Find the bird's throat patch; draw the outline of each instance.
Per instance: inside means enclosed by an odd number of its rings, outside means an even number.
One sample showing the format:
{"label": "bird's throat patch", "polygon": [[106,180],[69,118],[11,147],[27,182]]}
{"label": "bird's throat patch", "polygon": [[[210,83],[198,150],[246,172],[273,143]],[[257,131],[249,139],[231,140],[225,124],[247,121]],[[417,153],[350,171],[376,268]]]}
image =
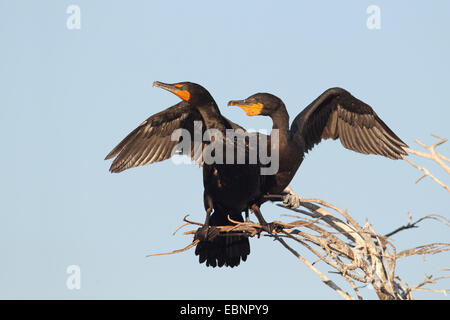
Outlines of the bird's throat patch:
{"label": "bird's throat patch", "polygon": [[245,111],[248,116],[253,116],[260,115],[263,108],[263,104],[261,103],[254,103],[256,104],[242,105],[237,105]]}
{"label": "bird's throat patch", "polygon": [[180,98],[185,101],[189,101],[190,97],[190,94],[188,90],[179,90],[181,91],[177,91],[173,93],[178,96]]}

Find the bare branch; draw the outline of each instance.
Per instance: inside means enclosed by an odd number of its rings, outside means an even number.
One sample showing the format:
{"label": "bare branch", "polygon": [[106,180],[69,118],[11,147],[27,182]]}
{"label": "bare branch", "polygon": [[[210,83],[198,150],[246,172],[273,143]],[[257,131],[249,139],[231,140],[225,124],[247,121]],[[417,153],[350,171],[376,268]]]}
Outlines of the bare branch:
{"label": "bare branch", "polygon": [[429,170],[422,166],[419,166],[413,163],[413,162],[406,158],[404,158],[404,160],[417,169],[425,173],[419,178],[414,182],[417,183],[421,180],[427,176],[429,177],[449,192],[450,192],[450,187],[442,182],[429,172]]}
{"label": "bare branch", "polygon": [[435,284],[437,281],[450,278],[450,276],[444,276],[435,278],[434,279],[432,275],[427,275],[424,281],[423,281],[419,284],[410,288],[409,289],[410,292],[415,291],[424,291],[431,292],[442,293],[446,296],[449,291],[450,293],[450,289],[433,289],[423,288],[425,285],[430,284]]}
{"label": "bare branch", "polygon": [[450,243],[434,243],[426,245],[420,246],[402,251],[396,255],[397,258],[401,258],[414,255],[429,255],[438,253],[443,252],[450,251]]}
{"label": "bare branch", "polygon": [[282,238],[278,237],[276,237],[277,240],[301,261],[320,277],[324,283],[325,284],[330,287],[341,295],[344,299],[349,300],[354,300],[354,298],[349,295],[349,294],[345,292],[331,280],[316,268],[308,261],[304,258],[296,251],[286,244],[286,243]]}
{"label": "bare branch", "polygon": [[417,224],[424,220],[429,219],[433,219],[438,221],[447,226],[450,226],[450,220],[440,215],[435,214],[431,214],[423,217],[419,219],[414,222],[411,222],[412,218],[412,214],[410,212],[410,217],[408,222],[409,223],[405,225],[398,228],[393,231],[386,234],[385,237],[389,237],[401,231],[412,228],[417,228]]}
{"label": "bare branch", "polygon": [[[295,213],[295,215],[283,215],[290,217],[294,221],[287,222],[273,221],[274,232],[268,233],[262,225],[251,222],[239,222],[228,217],[229,225],[215,226],[219,231],[218,236],[223,237],[238,234],[250,237],[259,236],[271,237],[278,241],[300,261],[316,274],[326,285],[338,293],[342,298],[350,300],[363,298],[358,288],[366,286],[372,287],[380,299],[413,299],[412,292],[417,291],[437,292],[447,294],[449,289],[435,289],[425,288],[430,284],[435,284],[441,280],[450,278],[450,276],[433,277],[432,275],[426,277],[424,281],[414,286],[410,286],[399,277],[396,272],[397,260],[418,255],[423,256],[444,253],[450,251],[450,243],[444,242],[434,242],[398,251],[391,240],[395,235],[404,230],[419,228],[420,223],[425,220],[436,221],[450,227],[450,220],[442,215],[434,214],[429,214],[414,221],[411,213],[406,224],[384,235],[377,233],[372,225],[367,220],[364,225],[360,225],[348,212],[320,199],[301,199],[300,204],[302,208],[297,209],[287,208],[279,204],[283,208]],[[448,140],[434,135],[440,140],[429,147],[416,139],[418,144],[428,151],[428,153],[407,149],[408,152],[434,161],[446,171],[450,171],[445,161],[450,162],[448,158],[436,152],[436,148]],[[450,192],[450,188],[432,175],[426,168],[420,167],[405,158],[406,162],[425,173],[418,181],[427,176],[432,179]],[[350,287],[352,291],[347,292],[326,275],[327,272],[344,280],[344,284]],[[173,254],[185,251],[197,245],[199,241],[195,240],[184,248],[166,253],[154,254],[148,256]],[[174,233],[186,226],[204,227],[202,223],[191,221],[185,216],[182,225]],[[313,254],[313,263],[307,260],[294,245]],[[195,235],[196,230],[184,231],[184,235]],[[283,200],[280,195],[268,195],[275,200]],[[440,271],[449,271],[450,269],[443,269]]]}
{"label": "bare branch", "polygon": [[[450,166],[445,163],[444,161],[450,162],[449,158],[437,152],[435,149],[447,141],[447,139],[432,134],[432,136],[441,140],[430,146],[428,146],[417,139],[413,140],[422,147],[428,151],[428,153],[408,148],[404,148],[409,154],[413,154],[423,158],[426,158],[432,160],[445,170],[447,174],[450,174]],[[404,157],[403,159],[409,163],[412,166],[424,173],[420,178],[416,180],[416,184],[417,183],[424,178],[428,176],[445,189],[450,193],[450,187],[438,179],[426,168],[418,165],[414,163],[408,159]]]}
{"label": "bare branch", "polygon": [[182,249],[176,250],[169,252],[163,253],[159,253],[146,255],[146,257],[156,256],[163,255],[169,255],[178,253],[183,252],[190,249],[190,248],[194,247],[198,244],[199,240],[194,240],[194,241],[184,248]]}

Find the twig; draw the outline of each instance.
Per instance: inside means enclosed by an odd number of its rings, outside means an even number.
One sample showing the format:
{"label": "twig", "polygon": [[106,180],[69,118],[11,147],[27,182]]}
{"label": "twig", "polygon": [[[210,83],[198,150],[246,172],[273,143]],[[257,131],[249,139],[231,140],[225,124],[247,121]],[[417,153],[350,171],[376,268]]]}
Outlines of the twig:
{"label": "twig", "polygon": [[186,215],[183,219],[183,221],[186,221],[186,223],[177,228],[173,233],[174,236],[179,230],[188,225],[193,224],[195,223],[186,220],[186,219],[189,215],[190,214]]}
{"label": "twig", "polygon": [[[414,141],[430,153],[427,153],[408,148],[404,148],[409,154],[413,154],[418,156],[432,160],[445,170],[447,174],[450,174],[450,166],[445,163],[444,161],[450,162],[450,159],[437,152],[435,149],[447,141],[447,139],[432,134],[432,136],[441,140],[429,146],[416,139]],[[410,164],[410,165],[424,173],[421,177],[417,179],[415,183],[417,183],[424,178],[428,176],[434,181],[449,192],[450,192],[450,187],[431,174],[427,168],[418,165],[414,163],[405,157],[402,158]]]}
{"label": "twig", "polygon": [[415,291],[422,291],[433,292],[442,293],[446,296],[449,291],[450,293],[450,289],[432,289],[424,288],[422,287],[428,284],[435,284],[437,281],[445,279],[450,278],[450,276],[444,276],[436,278],[434,278],[434,280],[432,275],[427,275],[424,281],[417,285],[408,289],[410,292]]}
{"label": "twig", "polygon": [[299,253],[289,246],[287,244],[282,238],[277,237],[276,239],[287,249],[301,261],[309,268],[319,276],[325,284],[340,294],[344,299],[349,300],[355,300],[355,299],[345,292],[331,280],[316,268],[308,261],[299,254]]}
{"label": "twig", "polygon": [[422,166],[422,167],[415,164],[413,162],[406,158],[402,158],[406,161],[411,165],[417,169],[425,173],[419,178],[414,182],[417,183],[421,180],[427,176],[429,177],[449,192],[450,192],[450,187],[445,184],[438,179],[429,172],[429,170]]}
{"label": "twig", "polygon": [[146,257],[158,256],[163,255],[169,255],[178,253],[186,251],[193,247],[194,247],[201,241],[197,239],[198,240],[195,240],[187,246],[184,248],[176,250],[170,252],[160,253],[146,255]]}
{"label": "twig", "polygon": [[[325,266],[331,269],[330,273],[341,276],[353,290],[358,300],[363,298],[359,290],[361,286],[371,285],[380,299],[413,299],[412,291],[420,291],[441,292],[445,294],[450,291],[446,289],[429,289],[424,287],[428,284],[433,284],[450,276],[434,278],[430,275],[421,283],[412,287],[402,281],[396,273],[396,265],[398,259],[416,255],[428,255],[450,251],[450,243],[442,242],[431,243],[404,250],[398,252],[390,239],[401,231],[418,227],[419,223],[427,219],[439,221],[446,226],[450,226],[450,220],[442,215],[431,214],[414,221],[410,212],[407,224],[399,227],[383,236],[377,233],[368,221],[362,226],[350,216],[348,212],[320,199],[311,199],[301,199],[300,204],[303,208],[299,209],[288,208],[279,204],[279,206],[297,213],[293,221],[288,223],[277,221],[271,222],[275,227],[271,233],[267,232],[267,228],[257,223],[236,221],[228,217],[230,224],[222,226],[213,226],[219,230],[218,236],[230,236],[238,234],[252,237],[256,235],[271,237],[278,241],[304,264],[320,277],[323,282],[345,299],[354,300],[355,298],[345,291],[319,269]],[[436,152],[436,148],[448,140],[437,136],[433,136],[441,140],[429,147],[416,139],[416,143],[426,149],[428,153],[407,149],[407,152],[436,161],[447,173],[449,168],[445,161],[450,162],[448,158]],[[428,176],[450,192],[450,188],[430,173],[426,168],[418,166],[405,158],[406,162],[425,173],[417,182]],[[295,249],[287,243],[288,239],[313,254],[314,264],[308,261]],[[152,254],[147,256],[165,255],[183,252],[197,245],[200,240],[195,240],[184,248],[165,253]],[[203,227],[202,223],[191,221],[185,216],[183,220],[184,224],[177,228],[174,234],[184,227],[190,225]],[[279,195],[268,195],[268,200],[277,201],[284,199]],[[195,234],[196,230],[184,231],[185,236]],[[320,260],[323,264],[317,264]]]}
{"label": "twig", "polygon": [[406,257],[413,255],[429,255],[438,253],[443,252],[450,251],[450,243],[431,243],[433,244],[424,245],[402,251],[396,255],[397,258],[401,258]]}
{"label": "twig", "polygon": [[411,222],[412,218],[412,214],[410,213],[408,224],[405,225],[398,228],[391,232],[387,233],[384,237],[389,237],[403,230],[409,229],[412,228],[417,228],[417,224],[424,220],[429,219],[433,219],[438,221],[442,223],[447,226],[450,226],[450,220],[440,215],[435,214],[431,214],[423,217],[419,219],[414,222]]}
{"label": "twig", "polygon": [[434,161],[440,166],[449,174],[450,174],[450,166],[446,165],[442,160],[449,162],[450,162],[450,159],[437,152],[436,152],[435,148],[439,146],[448,141],[448,140],[439,136],[432,134],[430,134],[434,137],[441,140],[436,143],[430,146],[428,146],[423,143],[417,139],[413,140],[429,152],[430,153],[426,153],[411,149],[407,148],[404,149],[409,153],[417,155],[426,158],[430,159]]}

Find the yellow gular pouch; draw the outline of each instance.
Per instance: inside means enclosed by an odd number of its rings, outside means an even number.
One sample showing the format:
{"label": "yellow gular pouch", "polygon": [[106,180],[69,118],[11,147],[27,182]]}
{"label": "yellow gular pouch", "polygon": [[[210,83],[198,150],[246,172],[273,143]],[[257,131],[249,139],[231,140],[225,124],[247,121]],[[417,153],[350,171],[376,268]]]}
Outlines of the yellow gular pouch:
{"label": "yellow gular pouch", "polygon": [[190,93],[187,89],[186,85],[181,83],[177,84],[174,84],[174,87],[178,88],[177,90],[173,90],[172,93],[173,93],[183,100],[185,101],[189,101],[190,97]]}
{"label": "yellow gular pouch", "polygon": [[185,101],[189,101],[190,97],[190,95],[189,91],[185,90],[181,90],[183,91],[179,91],[175,92],[175,96],[176,95],[180,98]]}
{"label": "yellow gular pouch", "polygon": [[255,104],[243,105],[237,105],[245,111],[248,116],[253,116],[260,115],[263,108],[263,104],[261,103],[253,103]]}

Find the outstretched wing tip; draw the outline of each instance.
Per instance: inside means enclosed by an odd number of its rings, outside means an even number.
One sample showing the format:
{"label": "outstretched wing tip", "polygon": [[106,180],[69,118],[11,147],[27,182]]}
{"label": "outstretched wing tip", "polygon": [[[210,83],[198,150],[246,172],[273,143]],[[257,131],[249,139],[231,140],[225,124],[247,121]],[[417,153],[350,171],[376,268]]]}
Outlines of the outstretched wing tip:
{"label": "outstretched wing tip", "polygon": [[111,173],[117,173],[121,171],[118,171],[116,166],[115,166],[114,162],[113,162],[110,167],[108,171]]}
{"label": "outstretched wing tip", "polygon": [[333,87],[328,89],[315,100],[296,117],[291,126],[291,132],[297,140],[304,144],[305,148],[304,152],[307,152],[322,140],[330,138],[334,140],[339,139],[344,148],[364,154],[371,154],[380,155],[392,159],[401,159],[408,154],[405,149],[409,147],[382,121],[371,107],[362,101],[356,98],[343,88],[337,87]]}
{"label": "outstretched wing tip", "polygon": [[172,139],[173,132],[178,129],[183,129],[188,130],[192,137],[194,134],[195,121],[202,121],[200,113],[193,108],[187,103],[183,101],[177,104],[151,116],[126,136],[105,158],[105,160],[114,159],[109,170],[112,173],[118,173],[130,168],[144,165],[169,159],[172,155],[172,150],[177,146],[179,142]]}
{"label": "outstretched wing tip", "polygon": [[399,157],[396,159],[403,159],[407,156],[409,156],[409,154],[407,150],[405,149],[409,148],[408,145],[404,144],[401,147],[402,152],[400,154],[399,152]]}
{"label": "outstretched wing tip", "polygon": [[113,155],[111,151],[104,159],[105,160],[109,160],[114,157],[114,153]]}

